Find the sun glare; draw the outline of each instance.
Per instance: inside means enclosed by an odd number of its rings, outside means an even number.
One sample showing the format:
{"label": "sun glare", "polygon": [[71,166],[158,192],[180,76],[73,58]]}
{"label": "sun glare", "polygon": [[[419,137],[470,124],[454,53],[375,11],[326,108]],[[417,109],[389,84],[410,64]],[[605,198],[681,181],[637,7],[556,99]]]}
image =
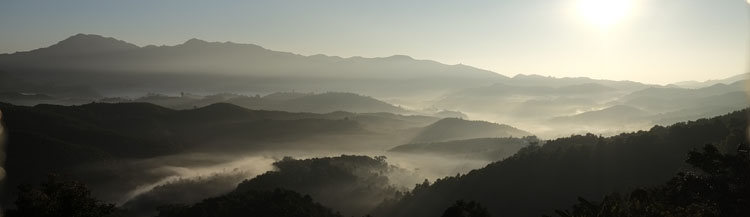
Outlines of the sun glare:
{"label": "sun glare", "polygon": [[627,15],[631,7],[631,0],[579,0],[578,9],[582,16],[588,21],[602,28],[609,27],[621,20]]}

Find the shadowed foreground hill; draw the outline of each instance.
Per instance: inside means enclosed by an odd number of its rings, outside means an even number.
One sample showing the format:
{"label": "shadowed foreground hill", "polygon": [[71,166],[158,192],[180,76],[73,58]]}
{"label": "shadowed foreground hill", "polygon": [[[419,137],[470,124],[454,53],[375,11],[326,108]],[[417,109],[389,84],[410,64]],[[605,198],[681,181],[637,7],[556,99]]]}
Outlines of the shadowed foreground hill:
{"label": "shadowed foreground hill", "polygon": [[309,196],[286,190],[277,189],[270,191],[248,191],[231,193],[226,195],[213,198],[206,199],[201,202],[191,206],[175,205],[161,208],[158,217],[242,217],[246,216],[289,217],[341,217],[343,216],[317,203]]}
{"label": "shadowed foreground hill", "polygon": [[351,156],[343,155],[338,157],[316,158],[301,160],[286,158],[273,164],[279,170],[268,172],[239,184],[235,192],[243,192],[255,190],[267,190],[277,188],[288,189],[310,195],[323,204],[338,210],[347,215],[362,216],[367,214],[382,201],[396,197],[396,189],[389,180],[388,175],[399,169],[389,166],[384,157]]}
{"label": "shadowed foreground hill", "polygon": [[[129,178],[139,179],[154,175],[144,171],[118,172],[115,168],[127,169],[122,163],[127,160],[136,160],[192,152],[221,153],[231,153],[238,150],[325,149],[329,148],[376,149],[370,146],[375,141],[401,138],[397,130],[424,126],[432,122],[433,118],[387,114],[357,114],[342,112],[323,114],[279,112],[250,110],[230,104],[215,104],[196,109],[184,110],[174,110],[146,103],[120,103],[116,104],[96,103],[77,106],[40,105],[32,107],[18,106],[0,103],[7,132],[6,186],[37,182],[48,173],[78,174],[72,177],[93,185],[108,180],[121,180],[129,185],[109,186],[106,191],[118,192],[138,184]],[[79,174],[82,166],[93,166],[98,170],[105,170],[104,174]],[[374,132],[369,129],[390,129],[391,133]],[[338,142],[331,142],[329,138],[336,138]],[[3,190],[4,194],[13,192]]]}
{"label": "shadowed foreground hill", "polygon": [[[560,217],[630,216],[690,217],[716,216],[725,217],[750,216],[750,157],[749,153],[725,154],[718,151],[714,146],[707,145],[700,151],[691,151],[686,162],[695,168],[695,171],[681,172],[664,184],[654,187],[638,188],[626,194],[613,193],[606,196],[602,202],[591,202],[583,198],[578,198],[580,202],[568,210],[555,210]],[[750,148],[746,145],[742,148],[745,152]]]}
{"label": "shadowed foreground hill", "polygon": [[464,175],[442,179],[428,186],[419,186],[401,200],[390,204],[385,204],[376,214],[380,216],[407,217],[440,216],[438,207],[449,207],[452,202],[460,199],[476,201],[487,206],[491,214],[499,216],[538,216],[543,213],[551,213],[555,209],[573,204],[576,195],[597,200],[603,195],[619,189],[626,189],[639,186],[649,186],[665,182],[687,165],[683,162],[688,151],[708,143],[717,145],[720,150],[728,152],[735,150],[736,145],[744,140],[747,127],[747,109],[714,118],[680,123],[667,127],[655,126],[651,130],[623,134],[607,138],[600,137],[590,134],[557,139],[549,141],[543,146],[529,146],[510,158],[487,166]]}
{"label": "shadowed foreground hill", "polygon": [[517,137],[530,136],[531,133],[503,124],[499,124],[483,121],[473,121],[456,118],[445,118],[430,125],[423,128],[420,132],[411,142],[416,143],[434,142],[456,140],[479,138]]}

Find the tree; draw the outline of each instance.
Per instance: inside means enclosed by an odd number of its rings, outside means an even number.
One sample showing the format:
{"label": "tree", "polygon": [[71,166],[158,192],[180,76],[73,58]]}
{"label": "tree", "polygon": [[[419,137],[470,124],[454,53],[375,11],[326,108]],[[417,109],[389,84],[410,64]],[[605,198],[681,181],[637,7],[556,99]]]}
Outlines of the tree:
{"label": "tree", "polygon": [[485,208],[475,201],[471,201],[467,203],[462,200],[458,200],[451,206],[444,211],[442,217],[490,217],[490,215],[486,208]]}
{"label": "tree", "polygon": [[55,175],[50,175],[46,181],[36,188],[26,185],[19,186],[20,191],[18,197],[15,202],[16,208],[7,212],[7,216],[12,217],[100,217],[108,215],[115,211],[115,205],[106,203],[91,197],[91,191],[83,184],[75,181],[65,180]]}
{"label": "tree", "polygon": [[745,155],[722,154],[717,148],[711,145],[705,145],[701,151],[691,151],[686,162],[700,171],[680,173],[664,185],[652,188],[637,189],[628,194],[622,195],[615,193],[606,196],[601,203],[590,202],[579,197],[579,204],[573,206],[571,210],[556,210],[557,214],[562,217],[593,217],[597,216],[622,217],[630,216],[697,217],[705,217],[709,216],[722,217],[750,216],[750,159]]}
{"label": "tree", "polygon": [[329,208],[323,206],[315,201],[308,195],[302,195],[297,192],[279,189],[268,191],[260,191],[250,190],[242,192],[235,192],[217,197],[209,198],[190,206],[182,205],[170,205],[159,208],[159,213],[157,217],[241,217],[247,216],[266,217],[343,217],[339,213],[335,213]]}

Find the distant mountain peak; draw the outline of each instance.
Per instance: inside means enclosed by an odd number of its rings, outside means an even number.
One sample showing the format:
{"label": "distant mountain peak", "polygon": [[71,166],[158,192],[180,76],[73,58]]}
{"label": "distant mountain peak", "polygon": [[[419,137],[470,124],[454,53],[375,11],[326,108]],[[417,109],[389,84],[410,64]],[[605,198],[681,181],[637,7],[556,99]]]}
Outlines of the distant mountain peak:
{"label": "distant mountain peak", "polygon": [[192,38],[183,43],[183,45],[199,45],[208,44],[211,42],[207,42],[207,41],[195,38]]}
{"label": "distant mountain peak", "polygon": [[718,84],[730,84],[734,83],[738,81],[742,81],[750,79],[750,73],[744,73],[721,79],[712,79],[700,82],[701,81],[684,81],[671,84],[670,85],[678,86],[679,87],[684,88],[697,89],[701,88],[708,87]]}
{"label": "distant mountain peak", "polygon": [[391,55],[393,56],[385,57],[385,59],[394,60],[416,60],[411,57],[407,55]]}
{"label": "distant mountain peak", "polygon": [[533,78],[549,78],[552,76],[545,76],[534,74],[518,74],[514,76],[511,78],[516,79]]}
{"label": "distant mountain peak", "polygon": [[94,34],[87,34],[79,33],[57,43],[45,49],[46,51],[50,51],[70,53],[93,52],[120,51],[139,48],[139,46],[117,39]]}

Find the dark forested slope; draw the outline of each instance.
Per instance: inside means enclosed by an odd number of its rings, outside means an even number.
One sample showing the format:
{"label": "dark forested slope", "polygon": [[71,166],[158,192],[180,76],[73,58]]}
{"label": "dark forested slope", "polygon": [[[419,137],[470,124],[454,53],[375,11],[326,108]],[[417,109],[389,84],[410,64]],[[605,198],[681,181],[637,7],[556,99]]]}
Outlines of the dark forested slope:
{"label": "dark forested slope", "polygon": [[232,193],[217,197],[206,199],[199,203],[190,206],[180,205],[166,206],[161,208],[158,217],[234,217],[250,216],[269,217],[297,217],[301,216],[312,217],[341,217],[343,216],[313,201],[310,196],[304,195],[291,191],[277,189],[269,191],[248,191]]}
{"label": "dark forested slope", "polygon": [[649,130],[622,134],[617,136],[606,138],[590,134],[573,136],[549,141],[543,146],[529,146],[510,158],[460,176],[442,179],[429,186],[419,186],[400,201],[382,206],[378,214],[384,216],[438,216],[440,211],[437,207],[447,207],[457,199],[474,200],[489,207],[491,213],[500,216],[537,216],[541,213],[551,213],[555,208],[564,207],[575,202],[575,196],[597,199],[607,193],[620,189],[654,185],[665,182],[682,169],[687,167],[684,160],[689,151],[708,143],[717,145],[720,150],[731,151],[743,140],[747,126],[747,111],[743,110],[718,117],[676,124],[668,127],[656,126]]}
{"label": "dark forested slope", "polygon": [[388,165],[383,157],[349,156],[343,155],[338,157],[315,158],[302,160],[287,158],[273,163],[278,171],[271,171],[239,184],[235,192],[242,192],[256,190],[267,190],[277,188],[284,188],[311,195],[323,204],[338,210],[347,215],[362,216],[367,214],[382,201],[396,197],[397,190],[389,180],[388,175],[398,169]]}
{"label": "dark forested slope", "polygon": [[531,133],[503,124],[498,124],[484,121],[468,120],[457,118],[445,118],[423,128],[411,141],[416,143],[433,142],[468,139],[479,138],[519,137],[530,136]]}
{"label": "dark forested slope", "polygon": [[[94,103],[76,106],[40,105],[29,107],[0,103],[7,134],[6,186],[12,188],[22,183],[32,183],[40,180],[48,173],[78,174],[83,166],[92,166],[98,171],[104,170],[107,174],[85,175],[73,177],[93,184],[108,180],[126,181],[125,175],[134,178],[142,178],[147,171],[116,172],[116,168],[129,169],[121,163],[127,160],[143,159],[191,152],[212,153],[236,153],[236,151],[269,150],[348,148],[352,150],[379,148],[369,146],[377,141],[403,137],[397,130],[425,126],[436,119],[417,116],[403,116],[383,113],[373,114],[358,114],[343,112],[325,114],[297,113],[252,110],[229,104],[215,104],[191,110],[175,110],[145,103]],[[126,188],[138,183],[128,181],[128,185],[116,186]],[[377,132],[378,129],[390,129],[390,132]],[[13,193],[4,190],[2,194]],[[107,190],[114,190],[112,185]]]}

